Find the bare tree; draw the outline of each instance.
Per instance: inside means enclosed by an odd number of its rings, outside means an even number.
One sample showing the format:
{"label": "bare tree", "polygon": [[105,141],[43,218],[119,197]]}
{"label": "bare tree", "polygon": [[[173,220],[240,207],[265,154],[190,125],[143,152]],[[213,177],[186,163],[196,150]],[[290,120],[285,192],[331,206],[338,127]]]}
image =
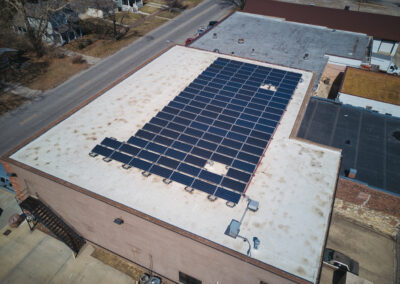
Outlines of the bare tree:
{"label": "bare tree", "polygon": [[245,6],[246,0],[226,0],[227,2],[232,4],[236,6],[241,10],[243,10],[244,6]]}
{"label": "bare tree", "polygon": [[32,4],[25,0],[0,0],[0,5],[16,12],[15,16],[20,18],[23,22],[26,29],[26,33],[27,37],[38,57],[44,56],[45,51],[45,47],[43,41],[43,39],[46,35],[49,25],[49,21],[51,14],[61,10],[65,8],[68,4],[68,2],[64,0],[51,0],[43,1],[39,0],[37,4]]}
{"label": "bare tree", "polygon": [[166,0],[166,4],[168,7],[168,9],[170,12],[177,9],[182,9],[184,6],[182,2],[182,0]]}
{"label": "bare tree", "polygon": [[[114,39],[119,39],[123,34],[128,32],[129,28],[120,28],[123,26],[122,23],[124,18],[123,14],[118,24],[117,15],[116,11],[118,7],[116,3],[112,0],[80,0],[82,1],[77,0],[81,3],[82,6],[82,3],[88,7],[96,9],[100,11],[102,11],[104,19],[105,18],[109,18],[113,23],[113,35]],[[124,30],[124,33],[121,32],[121,30]]]}

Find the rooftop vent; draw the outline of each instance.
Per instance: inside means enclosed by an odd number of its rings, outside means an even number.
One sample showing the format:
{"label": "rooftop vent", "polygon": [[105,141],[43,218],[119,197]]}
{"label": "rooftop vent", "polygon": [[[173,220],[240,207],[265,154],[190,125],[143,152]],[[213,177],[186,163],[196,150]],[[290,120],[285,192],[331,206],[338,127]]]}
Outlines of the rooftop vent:
{"label": "rooftop vent", "polygon": [[350,168],[349,170],[348,177],[352,179],[355,179],[357,174],[357,170],[353,168]]}
{"label": "rooftop vent", "polygon": [[240,225],[241,225],[239,221],[232,219],[231,222],[226,230],[225,234],[233,238],[235,238],[239,235],[240,229]]}
{"label": "rooftop vent", "polygon": [[303,57],[304,60],[308,60],[309,58],[309,53],[305,53]]}
{"label": "rooftop vent", "polygon": [[259,202],[254,200],[250,200],[248,204],[248,209],[251,211],[256,212],[258,210]]}
{"label": "rooftop vent", "polygon": [[243,38],[239,38],[238,41],[239,44],[243,44],[244,43],[244,39]]}
{"label": "rooftop vent", "polygon": [[254,246],[253,244],[254,249],[256,249],[257,250],[260,244],[260,240],[256,237],[253,237]]}

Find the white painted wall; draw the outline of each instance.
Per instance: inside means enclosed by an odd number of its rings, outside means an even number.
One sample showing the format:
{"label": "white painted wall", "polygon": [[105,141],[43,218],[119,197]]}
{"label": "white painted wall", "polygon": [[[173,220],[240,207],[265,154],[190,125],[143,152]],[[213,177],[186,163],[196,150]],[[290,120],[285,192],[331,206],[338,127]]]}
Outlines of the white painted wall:
{"label": "white painted wall", "polygon": [[386,54],[392,56],[394,56],[398,48],[400,42],[382,40],[380,39],[375,39],[373,40],[372,51],[373,53],[377,53]]}
{"label": "white painted wall", "polygon": [[374,100],[363,98],[356,96],[340,93],[339,92],[338,99],[342,104],[347,104],[368,109],[379,112],[379,113],[384,114],[388,113],[394,116],[400,117],[400,106],[386,103]]}
{"label": "white painted wall", "polygon": [[328,57],[328,63],[342,66],[359,67],[361,66],[362,62],[361,60],[354,59],[343,57],[336,56],[328,54],[324,55]]}

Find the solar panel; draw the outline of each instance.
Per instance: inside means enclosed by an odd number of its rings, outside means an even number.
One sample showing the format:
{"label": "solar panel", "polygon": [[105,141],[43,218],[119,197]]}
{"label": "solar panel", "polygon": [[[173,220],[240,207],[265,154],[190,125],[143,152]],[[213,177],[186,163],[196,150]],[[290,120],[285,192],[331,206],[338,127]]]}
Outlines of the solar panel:
{"label": "solar panel", "polygon": [[[125,143],[107,137],[90,152],[92,156],[99,155],[140,169],[234,203],[238,202],[246,189],[267,146],[301,78],[301,74],[222,58],[218,58],[154,117],[140,129]],[[213,164],[215,162],[226,165],[227,171],[224,175],[205,170],[206,163]],[[274,85],[274,88],[265,89],[266,84]]]}

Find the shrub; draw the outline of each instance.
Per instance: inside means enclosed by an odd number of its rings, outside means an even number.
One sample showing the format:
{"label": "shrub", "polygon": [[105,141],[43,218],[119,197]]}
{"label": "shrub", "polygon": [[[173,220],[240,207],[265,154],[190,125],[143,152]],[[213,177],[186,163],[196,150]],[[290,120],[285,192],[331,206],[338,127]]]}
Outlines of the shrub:
{"label": "shrub", "polygon": [[83,49],[88,46],[92,44],[93,43],[91,39],[87,38],[89,39],[83,39],[79,40],[78,44],[78,48],[81,49]]}
{"label": "shrub", "polygon": [[73,57],[72,58],[72,63],[75,64],[81,64],[86,63],[86,61],[81,55],[77,55]]}

